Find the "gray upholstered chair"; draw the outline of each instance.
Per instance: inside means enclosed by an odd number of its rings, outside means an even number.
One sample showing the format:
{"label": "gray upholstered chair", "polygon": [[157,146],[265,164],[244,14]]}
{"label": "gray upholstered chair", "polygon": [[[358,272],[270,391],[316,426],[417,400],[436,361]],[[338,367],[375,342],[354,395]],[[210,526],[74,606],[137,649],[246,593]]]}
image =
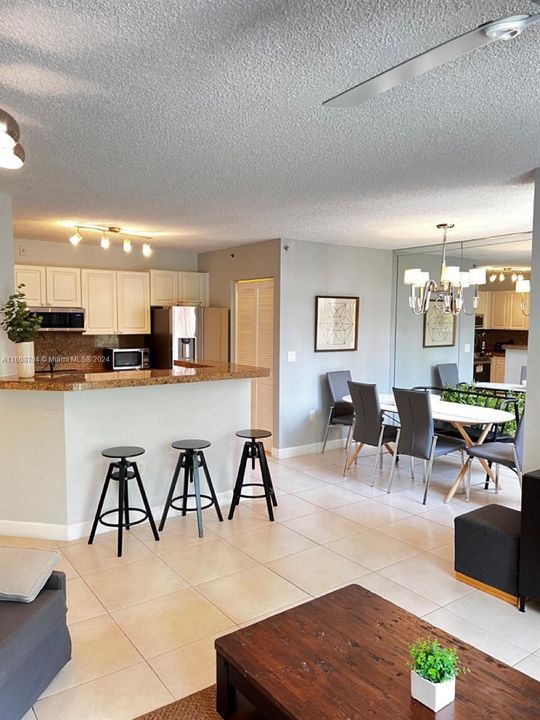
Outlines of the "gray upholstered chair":
{"label": "gray upholstered chair", "polygon": [[390,492],[394,474],[397,455],[407,455],[411,457],[424,460],[424,477],[425,487],[423,501],[425,506],[431,477],[434,459],[459,450],[462,455],[462,460],[464,464],[464,452],[467,444],[461,439],[435,434],[429,393],[424,391],[393,388],[394,395],[399,416],[400,426],[397,437],[397,452],[394,456],[387,492]]}
{"label": "gray upholstered chair", "polygon": [[521,365],[520,376],[520,383],[523,384],[527,379],[527,365],[523,365],[522,367]]}
{"label": "gray upholstered chair", "polygon": [[325,452],[330,426],[345,426],[349,428],[347,439],[346,447],[349,447],[354,416],[353,405],[349,402],[343,401],[343,397],[349,394],[348,381],[352,380],[350,370],[328,372],[326,375],[331,404],[323,442],[322,454]]}
{"label": "gray upholstered chair", "polygon": [[352,400],[355,417],[352,434],[352,439],[358,444],[353,452],[346,459],[343,474],[350,468],[364,445],[371,446],[377,448],[371,486],[374,485],[376,471],[380,462],[382,468],[382,447],[386,447],[389,452],[393,454],[393,450],[388,443],[395,443],[398,430],[397,426],[384,424],[376,385],[349,381],[348,386]]}
{"label": "gray upholstered chair", "polygon": [[495,480],[496,491],[498,491],[499,471],[501,465],[510,469],[516,473],[521,487],[522,481],[523,455],[524,433],[524,413],[517,425],[515,438],[513,443],[496,441],[474,446],[466,449],[468,456],[468,478],[466,492],[467,501],[469,499],[471,480],[471,465],[474,458],[485,460],[491,464],[495,464]]}
{"label": "gray upholstered chair", "polygon": [[459,380],[458,367],[456,363],[446,363],[442,364],[435,365],[435,381],[437,386],[441,388],[454,388],[458,386],[460,382]]}

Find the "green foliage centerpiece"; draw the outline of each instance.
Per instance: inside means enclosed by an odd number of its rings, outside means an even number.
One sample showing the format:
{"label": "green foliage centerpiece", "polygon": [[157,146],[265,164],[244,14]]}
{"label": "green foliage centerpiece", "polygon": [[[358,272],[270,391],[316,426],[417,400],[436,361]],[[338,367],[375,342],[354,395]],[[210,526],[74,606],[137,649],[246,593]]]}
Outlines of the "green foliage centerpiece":
{"label": "green foliage centerpiece", "polygon": [[452,702],[455,697],[455,680],[458,674],[468,670],[461,665],[457,652],[451,648],[443,648],[436,639],[420,638],[410,646],[411,668],[411,691],[412,697],[436,712]]}
{"label": "green foliage centerpiece", "polygon": [[16,344],[16,357],[17,373],[20,378],[33,378],[35,371],[34,354],[34,339],[41,326],[42,318],[29,310],[25,300],[24,283],[17,287],[17,292],[9,296],[7,301],[0,310],[2,317],[0,325],[6,332],[9,340]]}

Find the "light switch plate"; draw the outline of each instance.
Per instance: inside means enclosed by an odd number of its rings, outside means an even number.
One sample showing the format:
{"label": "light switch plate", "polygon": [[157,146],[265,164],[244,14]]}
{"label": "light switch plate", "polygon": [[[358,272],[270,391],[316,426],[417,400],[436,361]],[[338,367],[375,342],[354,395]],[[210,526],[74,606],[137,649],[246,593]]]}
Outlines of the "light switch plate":
{"label": "light switch plate", "polygon": [[296,362],[296,351],[288,351],[287,355],[288,361],[289,362]]}
{"label": "light switch plate", "polygon": [[464,352],[466,353],[470,353],[471,351],[471,344],[465,344],[464,347]]}

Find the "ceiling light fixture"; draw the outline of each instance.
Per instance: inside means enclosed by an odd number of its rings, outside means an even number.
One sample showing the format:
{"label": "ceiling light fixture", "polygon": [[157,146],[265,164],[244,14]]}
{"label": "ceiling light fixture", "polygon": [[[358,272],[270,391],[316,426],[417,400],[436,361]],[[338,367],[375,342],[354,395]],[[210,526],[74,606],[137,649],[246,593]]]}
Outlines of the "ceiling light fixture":
{"label": "ceiling light fixture", "polygon": [[491,283],[495,282],[496,278],[497,280],[497,275],[494,273],[492,273],[489,278],[490,282]]}
{"label": "ceiling light fixture", "polygon": [[405,271],[404,284],[410,285],[411,289],[409,300],[409,306],[416,315],[427,314],[432,296],[442,313],[457,315],[464,309],[464,302],[463,289],[471,286],[474,292],[473,305],[473,311],[466,314],[473,314],[478,306],[478,286],[486,284],[486,275],[485,268],[473,268],[467,272],[462,272],[460,266],[446,265],[447,231],[455,226],[453,224],[439,223],[436,228],[443,231],[442,255],[440,279],[438,283],[430,279],[429,272],[425,272],[418,268],[409,269]]}
{"label": "ceiling light fixture", "polygon": [[132,245],[131,240],[127,239],[129,238],[124,238],[123,243],[123,249],[125,253],[130,253],[132,250]]}
{"label": "ceiling light fixture", "polygon": [[20,134],[18,125],[14,118],[7,112],[0,110],[0,167],[7,169],[19,169],[25,163],[25,153],[23,147],[19,144]]}
{"label": "ceiling light fixture", "polygon": [[103,232],[101,237],[100,244],[101,248],[106,250],[109,249],[110,245],[110,239],[106,232]]}
{"label": "ceiling light fixture", "polygon": [[142,246],[142,252],[143,256],[147,257],[151,256],[152,252],[153,252],[151,246],[148,242],[144,242]]}
{"label": "ceiling light fixture", "polygon": [[74,246],[77,246],[83,238],[79,228],[78,226],[76,232],[69,238],[69,242]]}

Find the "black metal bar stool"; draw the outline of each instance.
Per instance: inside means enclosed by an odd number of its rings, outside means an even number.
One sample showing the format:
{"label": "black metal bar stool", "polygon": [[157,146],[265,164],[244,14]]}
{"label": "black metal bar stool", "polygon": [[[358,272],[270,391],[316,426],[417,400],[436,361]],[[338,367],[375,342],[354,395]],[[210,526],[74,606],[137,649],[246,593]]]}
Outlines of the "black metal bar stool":
{"label": "black metal bar stool", "polygon": [[[143,448],[135,446],[123,446],[104,449],[101,454],[105,457],[120,461],[110,463],[94,519],[88,543],[93,544],[98,522],[108,527],[118,527],[118,548],[117,553],[118,557],[122,557],[123,541],[123,527],[129,530],[131,526],[139,524],[148,519],[155,539],[159,542],[159,537],[151,510],[136,462],[128,460],[128,458],[139,456],[146,452]],[[118,508],[104,512],[102,510],[109,485],[111,480],[118,481]],[[128,483],[130,479],[135,479],[145,508],[129,507]],[[142,518],[132,521],[130,517],[131,512],[142,513]],[[112,514],[117,514],[117,522],[109,522],[103,519]]]}
{"label": "black metal bar stool", "polygon": [[[194,439],[187,439],[173,442],[171,447],[181,451],[173,476],[160,524],[159,531],[163,530],[170,507],[180,511],[184,517],[187,512],[197,512],[198,531],[199,537],[203,537],[202,511],[214,505],[220,523],[223,518],[209,472],[203,450],[212,444],[206,440]],[[200,466],[203,469],[209,489],[210,495],[202,494],[200,490],[200,481],[199,470]],[[173,497],[181,470],[184,470],[183,492],[180,496]],[[195,498],[195,507],[187,507],[188,498]],[[188,492],[190,482],[193,482],[194,488],[193,494]],[[202,506],[201,497],[209,501],[206,505]],[[174,504],[177,500],[182,500],[182,505],[180,506]]]}
{"label": "black metal bar stool", "polygon": [[[273,506],[277,507],[277,502],[266,457],[264,446],[260,440],[271,436],[271,432],[259,429],[247,429],[236,432],[236,435],[241,438],[248,438],[244,445],[228,517],[229,521],[233,518],[235,509],[241,498],[265,498],[270,521],[274,521]],[[252,469],[256,468],[256,460],[259,461],[262,479],[262,483],[244,482],[245,471],[248,460],[251,460]],[[261,495],[248,495],[242,494],[243,487],[262,487],[264,491]]]}

